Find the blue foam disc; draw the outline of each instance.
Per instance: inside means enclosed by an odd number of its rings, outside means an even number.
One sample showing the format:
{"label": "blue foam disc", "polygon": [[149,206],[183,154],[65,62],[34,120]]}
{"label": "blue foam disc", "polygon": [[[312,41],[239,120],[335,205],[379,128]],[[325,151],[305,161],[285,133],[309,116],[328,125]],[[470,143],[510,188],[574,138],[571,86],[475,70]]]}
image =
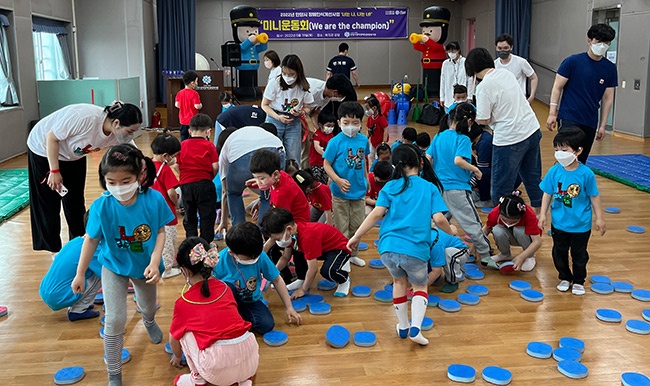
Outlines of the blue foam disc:
{"label": "blue foam disc", "polygon": [[446,312],[457,312],[461,310],[461,305],[458,301],[451,299],[444,299],[439,301],[438,307],[442,310]]}
{"label": "blue foam disc", "polygon": [[591,275],[590,278],[591,283],[602,283],[609,284],[611,283],[611,279],[607,276],[601,275]]}
{"label": "blue foam disc", "polygon": [[346,346],[349,342],[351,335],[347,329],[342,326],[338,325],[333,325],[327,330],[326,335],[326,340],[329,345],[335,348],[342,348]]}
{"label": "blue foam disc", "polygon": [[529,289],[521,291],[520,295],[523,299],[528,301],[531,302],[540,302],[542,301],[544,297],[543,293],[540,292],[532,289]]}
{"label": "blue foam disc", "polygon": [[360,242],[357,249],[360,251],[364,251],[368,250],[369,247],[367,243]]}
{"label": "blue foam disc", "polygon": [[386,291],[388,291],[392,293],[393,289],[393,285],[392,284],[388,284],[386,285],[385,285],[383,289]]}
{"label": "blue foam disc", "polygon": [[527,354],[533,357],[541,359],[547,359],[551,357],[553,350],[552,346],[546,343],[542,342],[530,342],[527,346]]}
{"label": "blue foam disc", "polygon": [[571,361],[580,361],[582,356],[582,355],[579,351],[569,348],[560,347],[553,350],[553,357],[557,362],[566,360]]}
{"label": "blue foam disc", "polygon": [[385,266],[381,260],[382,259],[372,259],[369,261],[369,265],[371,268],[380,269],[381,269],[385,268]]}
{"label": "blue foam disc", "polygon": [[612,214],[618,214],[621,212],[620,208],[616,207],[605,207],[604,211],[607,213]]}
{"label": "blue foam disc", "polygon": [[649,290],[641,289],[636,289],[638,290],[634,290],[631,292],[631,296],[635,299],[646,302],[650,302],[650,292]]}
{"label": "blue foam disc", "polygon": [[644,227],[631,225],[632,226],[628,226],[627,229],[628,232],[640,234],[645,232],[645,228]]}
{"label": "blue foam disc", "polygon": [[626,372],[621,375],[621,383],[625,386],[650,386],[650,378],[649,378],[643,374],[634,372]]}
{"label": "blue foam disc", "polygon": [[594,292],[599,294],[604,295],[610,294],[614,292],[614,287],[609,284],[603,283],[592,283],[590,289]]}
{"label": "blue foam disc", "polygon": [[291,301],[294,309],[297,311],[295,312],[302,312],[306,310],[307,308],[307,302],[306,304],[303,300],[297,299]]}
{"label": "blue foam disc", "polygon": [[358,297],[368,297],[370,296],[372,292],[371,287],[367,286],[359,285],[358,286],[354,286],[351,291],[353,296]]}
{"label": "blue foam disc", "polygon": [[650,321],[650,309],[646,309],[642,311],[642,316],[646,321]]}
{"label": "blue foam disc", "polygon": [[380,240],[374,240],[373,243],[374,246],[377,247],[378,247],[379,241]]}
{"label": "blue foam disc", "polygon": [[171,345],[168,341],[168,343],[166,343],[165,348],[165,352],[168,354],[173,355],[173,351],[172,350]]}
{"label": "blue foam disc", "polygon": [[323,279],[318,282],[317,286],[318,290],[322,290],[327,291],[332,290],[338,286],[339,285],[335,282],[329,281],[330,280]]}
{"label": "blue foam disc", "polygon": [[596,310],[596,318],[604,322],[613,323],[618,323],[622,321],[622,317],[621,313],[615,310],[611,309],[600,309]]}
{"label": "blue foam disc", "polygon": [[104,336],[104,327],[101,327],[99,330],[99,334],[100,338],[102,338],[103,340]]}
{"label": "blue foam disc", "polygon": [[311,314],[316,315],[326,315],[330,313],[331,313],[331,307],[328,303],[322,302],[320,303],[315,303],[309,304],[309,310]]}
{"label": "blue foam disc", "polygon": [[547,232],[548,235],[551,236],[552,236],[552,231],[550,228]]}
{"label": "blue foam disc", "polygon": [[375,226],[379,227],[383,224],[383,220],[378,220],[375,224]]}
{"label": "blue foam disc", "polygon": [[487,295],[489,292],[489,288],[483,285],[475,284],[473,285],[469,285],[466,289],[467,293],[474,294],[479,296],[483,296]]}
{"label": "blue foam disc", "polygon": [[315,303],[319,303],[324,301],[324,297],[320,295],[316,294],[310,294],[301,298],[301,300],[305,302],[308,305]]}
{"label": "blue foam disc", "polygon": [[447,375],[449,379],[455,382],[462,383],[471,383],[475,381],[476,377],[476,370],[469,365],[459,364],[453,364],[448,367]]}
{"label": "blue foam disc", "polygon": [[353,341],[356,346],[365,347],[370,347],[376,345],[377,339],[375,333],[368,331],[360,331],[353,334]]}
{"label": "blue foam disc", "polygon": [[631,332],[637,334],[646,335],[650,334],[650,323],[647,322],[643,320],[639,320],[631,319],[626,322],[626,329]]}
{"label": "blue foam disc", "polygon": [[440,297],[430,294],[428,296],[428,301],[427,306],[430,307],[437,307],[440,301]]}
{"label": "blue foam disc", "polygon": [[631,293],[633,291],[634,287],[631,283],[625,282],[612,282],[611,284],[614,289],[615,292],[627,293]]}
{"label": "blue foam disc", "polygon": [[82,380],[85,376],[85,372],[83,367],[76,366],[72,367],[63,368],[57,371],[54,375],[54,383],[58,385],[70,385],[78,382]]}
{"label": "blue foam disc", "polygon": [[380,302],[387,303],[391,303],[393,299],[392,292],[392,291],[381,290],[374,292],[374,299]]}
{"label": "blue foam disc", "polygon": [[104,304],[103,293],[99,293],[95,296],[94,303],[95,304]]}
{"label": "blue foam disc", "polygon": [[469,257],[467,259],[467,263],[474,263],[476,261],[476,257],[473,255],[469,255]]}
{"label": "blue foam disc", "polygon": [[575,350],[581,353],[583,353],[585,349],[585,345],[583,341],[579,339],[571,337],[562,337],[559,341],[559,347],[566,348],[570,348]]}
{"label": "blue foam disc", "polygon": [[421,326],[421,330],[426,331],[433,329],[434,323],[433,319],[430,318],[425,316],[423,319]]}
{"label": "blue foam disc", "polygon": [[476,305],[480,302],[480,297],[477,295],[469,293],[460,293],[457,297],[458,302],[462,304],[469,305]]}
{"label": "blue foam disc", "polygon": [[288,340],[288,336],[285,332],[277,330],[273,330],[263,335],[263,339],[266,344],[270,346],[275,347],[280,346],[286,344]]}
{"label": "blue foam disc", "polygon": [[100,319],[100,323],[103,327],[105,324],[105,316],[102,316]]}
{"label": "blue foam disc", "polygon": [[491,212],[493,208],[488,207],[485,207],[481,208],[481,210],[482,212],[487,214]]}
{"label": "blue foam disc", "polygon": [[[128,350],[123,348],[121,358],[122,365],[127,363],[131,360],[131,356],[129,351]],[[104,361],[106,364],[106,355],[104,355]],[[171,348],[170,349],[171,351]]]}
{"label": "blue foam disc", "polygon": [[521,280],[514,280],[509,283],[509,287],[514,290],[519,292],[533,288],[532,287],[532,285],[528,282]]}
{"label": "blue foam disc", "polygon": [[479,269],[477,265],[473,263],[466,263],[461,266],[461,269],[464,271],[471,270],[475,270]]}
{"label": "blue foam disc", "polygon": [[468,279],[475,280],[480,280],[484,278],[485,276],[483,272],[478,269],[474,269],[476,270],[471,270],[465,271],[465,275]]}
{"label": "blue foam disc", "polygon": [[497,385],[505,385],[509,384],[512,380],[512,374],[509,370],[505,369],[495,366],[489,366],[484,368],[482,372],[482,377],[486,382],[491,383]]}
{"label": "blue foam disc", "polygon": [[575,379],[579,379],[587,377],[588,373],[588,369],[586,366],[579,362],[567,360],[562,360],[564,361],[559,361],[557,367],[559,372],[569,378]]}

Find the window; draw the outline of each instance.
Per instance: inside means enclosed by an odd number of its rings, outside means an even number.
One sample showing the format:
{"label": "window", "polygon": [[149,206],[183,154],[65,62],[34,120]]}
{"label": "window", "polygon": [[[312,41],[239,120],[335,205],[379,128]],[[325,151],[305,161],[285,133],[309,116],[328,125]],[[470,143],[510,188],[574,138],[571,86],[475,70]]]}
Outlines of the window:
{"label": "window", "polygon": [[11,106],[18,105],[19,102],[14,82],[12,70],[12,65],[7,35],[10,24],[9,19],[4,13],[0,12],[0,105],[5,106]]}
{"label": "window", "polygon": [[56,80],[69,79],[71,74],[71,63],[67,41],[67,31],[64,23],[62,22],[37,17],[33,17],[33,40],[35,59],[35,68],[37,80]]}

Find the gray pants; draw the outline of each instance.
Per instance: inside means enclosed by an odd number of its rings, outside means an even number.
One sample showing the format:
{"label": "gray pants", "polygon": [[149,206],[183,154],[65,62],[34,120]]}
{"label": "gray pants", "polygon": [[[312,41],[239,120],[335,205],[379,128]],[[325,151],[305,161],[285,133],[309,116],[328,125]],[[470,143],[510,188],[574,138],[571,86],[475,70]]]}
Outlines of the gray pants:
{"label": "gray pants", "polygon": [[466,248],[461,249],[453,247],[445,248],[445,254],[446,262],[444,267],[443,265],[443,269],[446,281],[452,284],[455,284],[462,280],[463,276],[461,269],[461,266],[467,262],[469,255],[469,250]]}
{"label": "gray pants", "polygon": [[511,255],[510,246],[520,246],[525,250],[531,245],[532,241],[531,236],[525,233],[525,226],[517,226],[510,228],[504,226],[498,223],[492,230],[493,236],[498,249],[502,255]]}
{"label": "gray pants", "polygon": [[85,289],[81,298],[73,305],[69,309],[69,311],[75,313],[82,313],[86,311],[94,302],[97,293],[101,287],[101,279],[97,275],[93,274],[88,278],[86,280],[85,285]]}
{"label": "gray pants", "polygon": [[490,248],[489,241],[482,231],[482,226],[480,218],[472,200],[470,191],[462,190],[445,190],[443,193],[443,198],[449,210],[449,212],[456,220],[465,233],[469,235],[476,248],[477,252],[481,258],[490,257]]}

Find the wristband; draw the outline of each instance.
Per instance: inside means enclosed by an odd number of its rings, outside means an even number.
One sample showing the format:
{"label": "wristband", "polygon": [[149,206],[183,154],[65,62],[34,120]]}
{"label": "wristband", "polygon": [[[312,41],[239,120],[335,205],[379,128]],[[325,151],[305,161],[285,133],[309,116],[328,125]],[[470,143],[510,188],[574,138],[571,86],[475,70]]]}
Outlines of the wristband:
{"label": "wristband", "polygon": [[60,173],[60,170],[58,169],[51,169],[50,172],[50,174]]}

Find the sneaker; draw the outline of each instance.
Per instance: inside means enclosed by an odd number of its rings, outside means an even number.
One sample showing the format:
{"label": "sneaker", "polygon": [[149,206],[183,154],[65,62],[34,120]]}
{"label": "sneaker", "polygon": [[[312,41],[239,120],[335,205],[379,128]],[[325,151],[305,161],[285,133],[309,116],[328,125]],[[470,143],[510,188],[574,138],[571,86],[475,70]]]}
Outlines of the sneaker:
{"label": "sneaker", "polygon": [[511,255],[508,255],[499,253],[499,254],[491,256],[491,258],[494,262],[499,263],[504,261],[508,261],[513,259],[512,258]]}
{"label": "sneaker", "polygon": [[520,270],[523,272],[528,272],[532,271],[535,267],[536,265],[536,261],[535,257],[530,257],[526,259],[525,259],[521,266]]}
{"label": "sneaker", "polygon": [[[571,284],[570,282],[566,280],[562,280],[556,287],[558,291],[564,292],[568,291],[571,286]],[[583,286],[583,290],[584,292],[584,288]]]}
{"label": "sneaker", "polygon": [[489,257],[483,257],[485,258],[481,258],[481,264],[482,266],[491,268],[497,270],[499,269],[499,265],[493,260]]}
{"label": "sneaker", "polygon": [[446,282],[440,290],[440,292],[445,293],[452,293],[456,291],[459,287],[458,283],[454,284],[447,282]]}
{"label": "sneaker", "polygon": [[300,279],[296,280],[286,286],[289,291],[295,290],[301,288],[304,282],[304,280],[298,280]]}
{"label": "sneaker", "polygon": [[360,267],[364,267],[366,264],[366,262],[362,259],[356,256],[352,256],[349,261],[351,263]]}
{"label": "sneaker", "polygon": [[100,312],[89,309],[88,309],[82,313],[77,313],[68,311],[67,316],[69,321],[73,322],[75,321],[93,318],[100,316]]}
{"label": "sneaker", "polygon": [[572,294],[581,296],[585,294],[585,289],[583,285],[577,284],[573,284],[572,289]]}
{"label": "sneaker", "polygon": [[165,270],[162,275],[162,278],[165,279],[177,276],[181,274],[181,270],[177,268],[170,268],[166,270]]}

